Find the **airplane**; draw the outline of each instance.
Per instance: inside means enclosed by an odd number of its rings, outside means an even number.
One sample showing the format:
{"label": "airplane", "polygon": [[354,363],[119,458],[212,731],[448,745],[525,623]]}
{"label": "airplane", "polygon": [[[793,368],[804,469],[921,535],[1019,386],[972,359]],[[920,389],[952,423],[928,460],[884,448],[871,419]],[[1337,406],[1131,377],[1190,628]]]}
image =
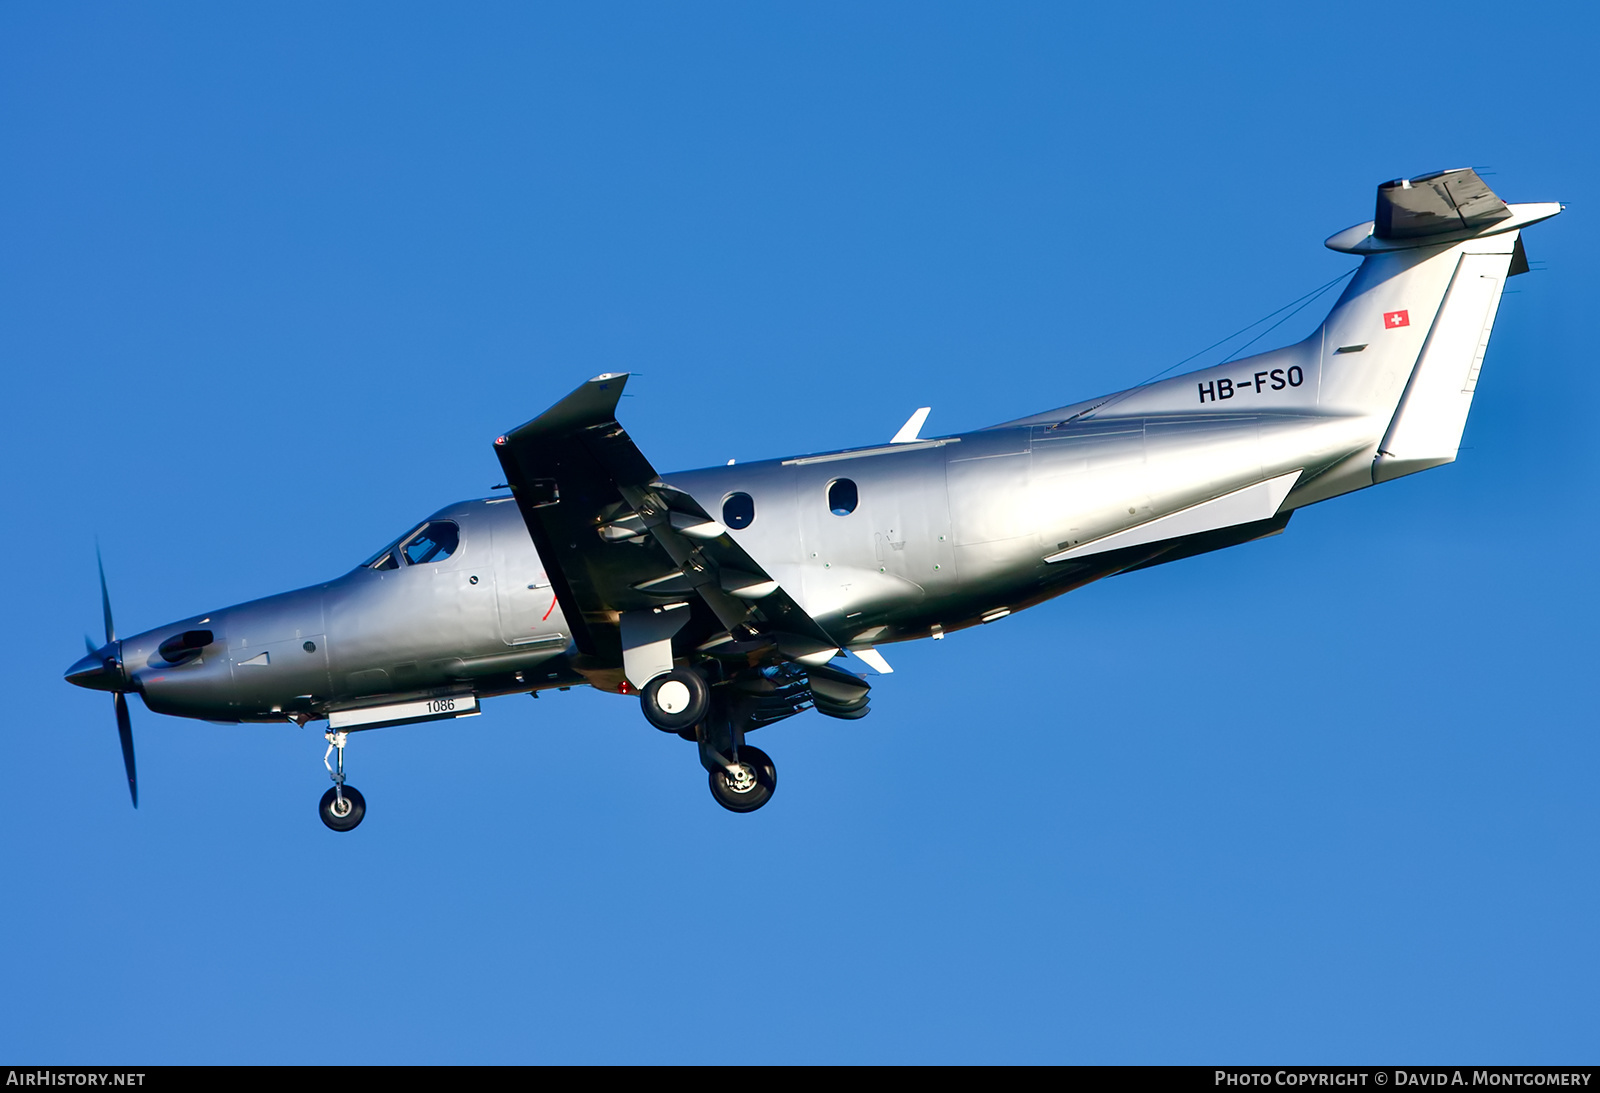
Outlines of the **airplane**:
{"label": "airplane", "polygon": [[128,693],[159,714],[227,722],[328,722],[324,762],[333,783],[318,805],[327,828],[349,832],[365,818],[366,800],[345,778],[345,749],[352,732],[479,714],[485,698],[582,686],[636,698],[649,725],[695,744],[716,802],[734,812],[754,812],[774,796],[776,766],[746,735],[808,709],[847,720],[869,713],[869,681],[835,663],[850,651],[880,674],[892,671],[879,647],[989,623],[1097,580],[1280,534],[1299,508],[1455,460],[1506,278],[1529,270],[1520,230],[1561,212],[1561,203],[1506,204],[1470,168],[1381,183],[1373,219],[1329,237],[1326,247],[1362,258],[1324,322],[1302,342],[973,431],[923,438],[924,407],[884,444],[660,475],[616,418],[628,374],[602,374],[493,443],[509,493],[446,505],[334,581],[213,611],[118,639],[100,566],[105,639],[65,673],[71,684],[112,693],[130,796],[138,804]]}

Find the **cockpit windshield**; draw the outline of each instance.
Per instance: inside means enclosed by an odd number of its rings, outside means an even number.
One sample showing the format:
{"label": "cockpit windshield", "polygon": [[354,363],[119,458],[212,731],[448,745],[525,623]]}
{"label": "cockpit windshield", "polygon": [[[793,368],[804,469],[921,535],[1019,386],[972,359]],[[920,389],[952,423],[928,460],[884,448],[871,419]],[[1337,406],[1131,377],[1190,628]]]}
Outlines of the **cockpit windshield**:
{"label": "cockpit windshield", "polygon": [[381,550],[362,563],[360,568],[368,568],[382,570],[390,570],[399,568],[398,554],[396,549],[400,543],[416,532],[411,532],[392,541]]}
{"label": "cockpit windshield", "polygon": [[361,564],[363,569],[394,570],[404,565],[418,565],[441,561],[456,552],[460,542],[459,525],[450,521],[430,521],[393,541]]}

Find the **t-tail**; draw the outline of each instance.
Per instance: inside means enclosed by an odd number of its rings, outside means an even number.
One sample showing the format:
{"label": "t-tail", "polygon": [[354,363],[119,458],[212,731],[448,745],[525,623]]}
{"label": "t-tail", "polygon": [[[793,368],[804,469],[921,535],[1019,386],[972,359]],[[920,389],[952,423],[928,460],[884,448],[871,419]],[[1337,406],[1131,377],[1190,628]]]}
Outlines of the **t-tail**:
{"label": "t-tail", "polygon": [[1371,467],[1375,483],[1451,462],[1456,458],[1506,279],[1529,270],[1519,229],[1560,213],[1560,203],[1506,204],[1469,168],[1388,182],[1379,187],[1374,221],[1341,232],[1325,242],[1330,249],[1365,256],[1361,267],[1324,324],[1322,331],[1330,355],[1347,355],[1361,343],[1378,352],[1363,371],[1398,369],[1407,379],[1397,398],[1387,385],[1329,366],[1325,379],[1326,405],[1370,406],[1391,416]]}
{"label": "t-tail", "polygon": [[1278,454],[1302,467],[1304,473],[1283,507],[1292,508],[1455,460],[1506,279],[1528,270],[1520,229],[1560,213],[1560,203],[1506,204],[1470,169],[1455,169],[1379,185],[1374,219],[1331,236],[1325,246],[1364,259],[1319,329],[1299,344],[1167,379],[1013,424],[1139,417],[1147,420],[1199,414],[1226,420],[1239,413],[1260,421],[1263,442],[1278,422],[1299,419],[1301,438],[1317,446]]}

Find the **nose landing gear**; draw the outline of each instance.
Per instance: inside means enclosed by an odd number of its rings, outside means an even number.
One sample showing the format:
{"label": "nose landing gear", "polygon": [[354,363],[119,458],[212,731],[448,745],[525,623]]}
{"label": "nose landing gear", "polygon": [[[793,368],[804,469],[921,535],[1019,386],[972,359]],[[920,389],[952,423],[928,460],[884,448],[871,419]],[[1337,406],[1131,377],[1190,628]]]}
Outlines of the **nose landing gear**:
{"label": "nose landing gear", "polygon": [[352,787],[335,786],[324,793],[319,805],[319,815],[326,826],[335,831],[348,831],[358,826],[364,817],[365,809],[364,798],[360,792]]}
{"label": "nose landing gear", "polygon": [[[365,799],[357,789],[345,785],[344,764],[344,750],[347,740],[347,733],[330,731],[324,734],[330,745],[324,755],[324,763],[334,784],[322,797],[319,807],[319,815],[323,823],[332,830],[341,832],[352,830],[361,823],[365,813]],[[337,750],[337,768],[327,761]]]}

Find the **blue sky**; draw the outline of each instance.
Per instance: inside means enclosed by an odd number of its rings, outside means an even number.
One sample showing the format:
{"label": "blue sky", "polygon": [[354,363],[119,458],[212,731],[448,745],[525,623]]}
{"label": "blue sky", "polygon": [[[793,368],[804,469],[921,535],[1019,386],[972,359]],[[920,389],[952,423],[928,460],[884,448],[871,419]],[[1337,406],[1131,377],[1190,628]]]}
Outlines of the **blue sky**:
{"label": "blue sky", "polygon": [[[0,740],[0,1057],[40,1062],[687,1061],[1592,1062],[1597,1048],[1595,614],[1591,345],[1580,333],[1594,295],[1595,16],[1583,6],[1457,5],[1446,20],[1391,6],[948,5],[269,5],[9,3],[0,8],[0,352],[10,396],[0,449],[13,577],[0,590],[13,713]],[[716,808],[691,749],[646,727],[632,702],[590,692],[495,700],[473,721],[363,733],[348,755],[370,815],[357,833],[336,837],[314,817],[326,781],[317,729],[206,726],[134,711],[142,807],[128,808],[110,701],[59,679],[98,624],[96,535],[123,632],[341,574],[425,513],[500,481],[489,442],[598,371],[636,371],[623,419],[659,468],[682,468],[875,442],[931,404],[930,434],[983,426],[1135,383],[1349,268],[1320,241],[1369,216],[1378,181],[1466,164],[1511,201],[1566,200],[1573,208],[1526,236],[1535,269],[1503,303],[1459,463],[1303,511],[1284,537],[1104,582],[986,628],[886,650],[896,667],[859,723],[804,715],[760,734],[781,773],[774,803],[749,817]],[[1294,341],[1321,318],[1319,304],[1270,339]]]}

